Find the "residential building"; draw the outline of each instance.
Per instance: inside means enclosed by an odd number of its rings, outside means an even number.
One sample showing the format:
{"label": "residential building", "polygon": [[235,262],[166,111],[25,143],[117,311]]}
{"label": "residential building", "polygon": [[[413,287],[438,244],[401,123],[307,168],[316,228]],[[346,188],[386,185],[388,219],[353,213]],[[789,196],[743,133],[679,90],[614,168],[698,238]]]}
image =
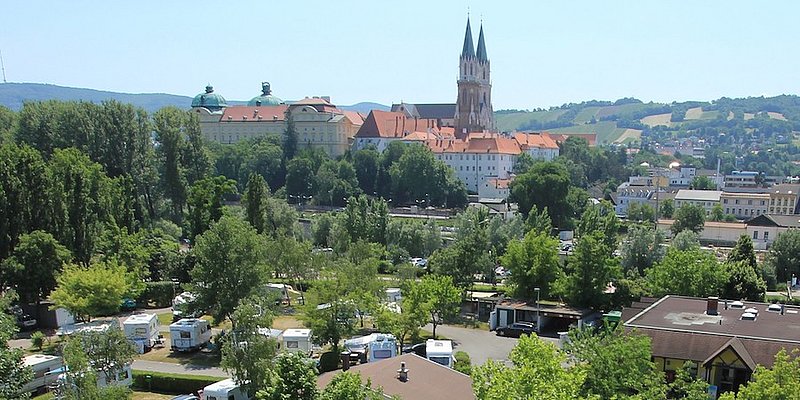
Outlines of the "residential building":
{"label": "residential building", "polygon": [[[617,215],[626,216],[628,208],[632,203],[646,204],[650,204],[651,197],[656,193],[657,188],[653,186],[632,184],[630,181],[619,185],[616,191],[615,202],[615,211]],[[636,183],[640,183],[638,179],[633,179],[636,177],[631,177]]]}
{"label": "residential building", "polygon": [[754,248],[759,249],[767,249],[775,240],[780,234],[790,229],[800,229],[800,216],[794,215],[778,215],[768,214],[758,216],[746,222],[747,235],[752,238],[754,244]]}
{"label": "residential building", "polygon": [[769,205],[769,214],[792,215],[800,213],[800,204],[798,201],[798,193],[800,193],[800,184],[778,184],[769,189],[770,200]]}
{"label": "residential building", "polygon": [[[409,353],[377,361],[357,365],[350,367],[349,359],[343,362],[344,370],[348,370],[360,377],[365,386],[369,381],[373,387],[380,387],[387,398],[392,398],[420,400],[468,400],[476,398],[472,386],[472,381],[469,376],[443,365],[419,356],[413,353]],[[321,390],[328,386],[335,376],[343,371],[338,370],[324,373],[317,380],[317,387]]]}
{"label": "residential building", "polygon": [[371,145],[380,152],[384,151],[391,142],[402,141],[408,136],[419,132],[419,134],[411,137],[412,140],[420,137],[426,140],[452,140],[452,135],[441,135],[435,119],[422,119],[408,116],[402,112],[372,110],[358,130],[355,135],[353,146],[357,151]]}
{"label": "residential building", "polygon": [[724,176],[724,187],[754,188],[761,185],[761,176],[758,172],[752,171],[739,171],[735,170]]}
{"label": "residential building", "polygon": [[509,186],[513,179],[507,178],[490,178],[483,181],[483,182],[478,189],[478,197],[482,199],[507,199],[510,194],[510,190]]}
{"label": "residential building", "polygon": [[478,40],[477,51],[473,46],[473,41],[469,18],[468,19],[463,47],[459,61],[459,77],[457,81],[458,91],[454,121],[456,136],[463,139],[468,133],[494,131],[494,121],[491,97],[491,87],[490,64],[487,54],[482,24],[481,26]]}
{"label": "residential building", "polygon": [[247,106],[228,106],[224,98],[213,91],[213,87],[208,86],[205,93],[200,94],[193,99],[192,109],[199,117],[201,133],[206,140],[224,144],[231,144],[244,140],[262,137],[269,135],[284,135],[288,125],[287,117],[292,120],[298,139],[298,145],[322,150],[332,157],[343,155],[350,147],[354,137],[364,121],[363,116],[356,112],[341,110],[331,103],[329,97],[314,97],[287,104],[272,94],[270,83],[262,82],[262,93],[249,101]]}
{"label": "residential building", "polygon": [[731,214],[740,219],[749,219],[759,215],[768,213],[768,204],[770,200],[770,195],[765,193],[733,192],[723,191],[720,195],[720,202],[725,214]]}
{"label": "residential building", "polygon": [[715,205],[720,204],[721,191],[711,190],[696,190],[680,189],[675,197],[675,209],[677,209],[684,205],[698,205],[704,208],[706,212],[706,215],[710,215],[712,209]]}
{"label": "residential building", "polygon": [[528,154],[533,158],[547,161],[551,161],[559,155],[559,147],[555,140],[547,133],[536,133],[514,132],[513,137],[518,143],[522,151]]}
{"label": "residential building", "polygon": [[695,366],[691,371],[694,375],[710,384],[717,391],[714,395],[731,391],[735,392],[750,380],[757,365],[772,368],[775,354],[784,349],[789,352],[800,348],[800,336],[796,335],[800,327],[800,308],[793,306],[719,299],[715,297],[705,299],[669,295],[654,301],[645,299],[629,309],[623,310],[623,327],[651,337],[652,356],[658,370],[666,373],[668,381],[673,380],[677,371],[689,360]]}
{"label": "residential building", "polygon": [[495,134],[471,134],[464,140],[429,140],[425,143],[433,152],[435,156],[453,169],[457,177],[463,181],[470,192],[477,193],[487,178],[508,178],[512,171],[517,157],[522,151],[518,142],[514,139]]}

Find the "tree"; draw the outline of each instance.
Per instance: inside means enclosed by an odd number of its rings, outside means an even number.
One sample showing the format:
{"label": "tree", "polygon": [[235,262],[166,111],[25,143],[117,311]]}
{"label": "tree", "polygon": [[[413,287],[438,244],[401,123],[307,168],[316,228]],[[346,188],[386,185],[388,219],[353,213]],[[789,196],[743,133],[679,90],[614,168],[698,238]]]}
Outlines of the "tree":
{"label": "tree", "polygon": [[109,315],[117,312],[123,299],[131,294],[132,280],[136,279],[121,265],[115,262],[107,263],[93,263],[88,268],[72,264],[66,265],[57,279],[57,288],[51,292],[50,298],[56,307],[66,309],[77,318],[88,321],[94,316],[103,315]]}
{"label": "tree", "polygon": [[258,392],[258,400],[318,400],[318,392],[316,387],[317,373],[312,360],[305,356],[299,353],[284,353],[275,358],[273,369],[273,375],[270,383],[266,389]]}
{"label": "tree", "polygon": [[411,287],[411,291],[417,290],[421,291],[420,296],[423,300],[421,308],[427,311],[429,315],[431,324],[433,325],[433,337],[436,338],[436,327],[448,319],[455,317],[458,313],[461,301],[461,293],[457,287],[453,284],[452,278],[448,276],[426,275],[417,285]]}
{"label": "tree", "polygon": [[565,270],[566,274],[556,283],[557,287],[556,291],[567,299],[569,304],[581,307],[600,308],[606,304],[606,290],[609,284],[621,275],[621,270],[616,260],[610,256],[610,252],[604,243],[605,239],[602,232],[596,231],[588,235],[581,237],[575,246],[573,254],[569,256]]}
{"label": "tree", "polygon": [[273,192],[283,185],[285,177],[284,168],[285,164],[279,138],[272,136],[268,136],[253,140],[251,147],[245,154],[240,172],[240,176],[239,181],[244,182],[253,172],[263,177]]}
{"label": "tree", "polygon": [[391,178],[391,189],[392,199],[397,203],[407,202],[412,203],[418,202],[424,206],[443,206],[458,207],[466,203],[466,190],[463,182],[456,178],[454,171],[440,160],[437,160],[431,150],[426,146],[419,144],[414,144],[405,148],[397,161],[392,163],[388,170]]}
{"label": "tree", "polygon": [[2,268],[4,274],[10,275],[10,283],[21,293],[27,296],[25,300],[34,302],[38,305],[41,298],[46,298],[56,286],[56,276],[61,270],[64,264],[70,260],[71,256],[70,252],[49,233],[39,230],[20,236],[19,243],[10,257],[3,262]]}
{"label": "tree", "polygon": [[677,370],[675,379],[672,383],[668,384],[667,394],[667,398],[672,399],[697,400],[706,400],[709,398],[708,393],[708,383],[703,380],[693,376],[692,371],[693,367],[696,368],[696,365],[690,361],[684,363],[681,369]]}
{"label": "tree", "polygon": [[759,365],[754,372],[751,381],[745,385],[740,387],[738,394],[731,392],[723,394],[719,400],[795,400],[800,392],[800,358],[796,349],[790,356],[786,350],[782,350],[775,355],[775,360],[771,369]]}
{"label": "tree", "polygon": [[694,177],[690,184],[689,188],[695,190],[717,190],[717,185],[707,176],[699,175]]}
{"label": "tree", "polygon": [[82,332],[73,334],[68,340],[63,349],[63,358],[67,370],[64,383],[61,387],[68,400],[117,400],[128,399],[130,395],[130,389],[125,386],[112,385],[104,387],[98,385],[98,378],[108,381],[115,379],[118,373],[122,371],[124,367],[132,362],[135,350],[122,331],[118,329],[110,329],[104,332]]}
{"label": "tree", "polygon": [[508,367],[504,363],[490,360],[481,366],[474,367],[471,375],[475,394],[478,400],[531,399],[551,400],[574,399],[581,398],[580,391],[586,379],[586,370],[578,368],[563,368],[567,361],[566,355],[552,343],[543,341],[535,335],[523,335],[509,355],[514,367]]}
{"label": "tree", "polygon": [[617,235],[619,231],[619,219],[616,215],[610,203],[604,201],[598,205],[590,206],[583,212],[577,226],[576,234],[579,238],[591,233],[598,232],[603,233],[604,243],[610,254],[617,248]]}
{"label": "tree", "polygon": [[768,253],[767,258],[767,263],[774,272],[777,278],[777,282],[783,283],[789,281],[793,275],[800,275],[800,230],[793,229],[784,232],[777,236]]}
{"label": "tree", "polygon": [[570,186],[570,176],[565,166],[555,162],[538,162],[527,172],[518,176],[511,185],[511,193],[509,201],[518,203],[520,212],[527,217],[535,204],[539,210],[546,207],[556,226],[564,227],[572,214],[573,205],[569,204],[567,200]]}
{"label": "tree", "polygon": [[486,225],[489,221],[489,214],[483,210],[469,209],[459,215],[456,222],[456,243],[448,247],[442,248],[433,253],[429,259],[429,269],[440,275],[451,276],[455,285],[464,292],[471,286],[476,274],[486,274],[493,273],[494,267],[494,261],[489,257],[488,236]]}
{"label": "tree", "polygon": [[646,271],[646,279],[651,293],[656,296],[662,296],[668,294],[698,297],[719,296],[729,276],[724,267],[716,259],[712,253],[698,249],[682,251],[671,247],[662,261]]}
{"label": "tree", "polygon": [[535,289],[540,289],[542,297],[549,298],[551,291],[551,286],[559,277],[562,272],[558,254],[558,240],[544,233],[531,230],[523,240],[514,240],[510,242],[505,253],[501,258],[501,264],[512,272],[509,278],[512,288],[513,297],[527,299],[535,298]]}
{"label": "tree", "polygon": [[236,185],[235,181],[228,179],[223,176],[215,176],[201,179],[195,182],[190,188],[187,203],[189,214],[189,222],[191,229],[189,237],[192,241],[198,235],[206,231],[211,224],[219,220],[223,214],[223,200],[224,196],[235,193],[236,189]]}
{"label": "tree", "polygon": [[347,200],[347,205],[344,211],[344,219],[342,220],[352,242],[363,240],[386,245],[386,233],[389,222],[389,214],[387,202],[382,199],[370,199],[364,195],[360,195],[357,197],[352,197]]}
{"label": "tree", "polygon": [[665,252],[662,244],[664,240],[663,233],[657,229],[654,230],[646,227],[637,226],[630,229],[626,238],[622,243],[621,252],[621,264],[624,271],[635,271],[637,275],[642,276],[645,270],[651,267],[662,259]]}
{"label": "tree", "polygon": [[27,396],[19,396],[19,393],[23,386],[33,379],[33,373],[31,369],[23,364],[23,359],[24,354],[22,349],[13,349],[9,347],[8,342],[13,336],[17,329],[14,318],[5,312],[10,306],[12,301],[16,299],[16,294],[12,291],[0,291],[0,398],[8,399],[23,398],[27,398]]}
{"label": "tree", "polygon": [[755,270],[757,269],[757,263],[752,240],[749,235],[741,235],[733,249],[728,255],[727,261],[730,263],[738,262],[742,261]]}
{"label": "tree", "polygon": [[702,206],[693,204],[686,204],[677,209],[674,222],[671,228],[673,234],[676,234],[687,229],[697,233],[701,232],[704,228],[705,216],[705,211]]}
{"label": "tree", "polygon": [[766,283],[759,275],[757,270],[749,265],[746,261],[740,261],[730,262],[723,264],[727,271],[728,279],[724,286],[722,296],[726,298],[735,299],[740,299],[754,301],[763,301],[766,290]]}
{"label": "tree", "polygon": [[317,172],[311,159],[304,157],[296,157],[287,163],[286,182],[286,192],[290,197],[303,198],[309,198],[314,194],[313,179]]}
{"label": "tree", "polygon": [[246,219],[256,230],[259,234],[264,232],[266,225],[265,216],[266,218],[267,199],[269,196],[269,190],[264,179],[259,175],[255,174],[251,174],[248,181],[242,201],[245,206],[245,211]]}
{"label": "tree", "polygon": [[353,154],[353,165],[355,169],[360,188],[364,193],[369,194],[375,193],[377,190],[377,181],[380,164],[380,154],[374,147],[368,147],[368,148],[355,151]]}
{"label": "tree", "polygon": [[326,160],[319,168],[314,178],[314,197],[317,204],[341,206],[344,205],[347,199],[358,194],[360,190],[355,170],[351,164],[344,160],[337,161]]}
{"label": "tree", "polygon": [[674,209],[674,201],[671,199],[666,199],[661,203],[659,213],[660,217],[670,219],[673,217]]}
{"label": "tree", "polygon": [[535,231],[539,233],[551,234],[553,230],[552,221],[548,212],[547,207],[545,207],[539,212],[537,207],[534,205],[529,212],[526,222],[526,228],[530,231]]}
{"label": "tree", "polygon": [[191,272],[192,282],[192,291],[198,296],[194,304],[202,310],[209,310],[215,321],[222,321],[232,313],[241,300],[249,296],[259,287],[266,283],[267,273],[265,259],[263,238],[246,222],[234,216],[223,216],[219,221],[213,224],[209,230],[197,237],[194,253],[196,257],[196,263]]}
{"label": "tree", "polygon": [[682,251],[691,250],[699,250],[700,246],[699,239],[699,235],[691,230],[684,230],[675,235],[671,242],[671,248]]}
{"label": "tree", "polygon": [[312,222],[312,241],[315,246],[327,247],[329,246],[328,239],[333,227],[334,219],[327,213],[321,215]]}
{"label": "tree", "polygon": [[665,387],[661,384],[663,378],[652,361],[650,338],[645,335],[634,333],[625,333],[623,329],[608,329],[601,332],[573,329],[569,334],[570,339],[565,345],[565,350],[578,364],[577,368],[586,370],[586,379],[583,383],[581,390],[584,396],[595,395],[603,399],[638,397],[645,399],[664,398]]}
{"label": "tree", "polygon": [[654,221],[655,217],[655,212],[653,208],[650,204],[637,202],[632,202],[629,206],[627,210],[627,215],[628,219],[635,221]]}
{"label": "tree", "polygon": [[710,221],[716,222],[720,222],[724,220],[726,216],[723,209],[721,204],[715,204],[712,208],[710,216]]}
{"label": "tree", "polygon": [[287,109],[285,113],[286,127],[283,138],[282,144],[283,158],[284,162],[290,162],[295,156],[298,149],[298,136],[292,113]]}
{"label": "tree", "polygon": [[320,395],[319,400],[386,400],[382,388],[378,387],[373,388],[369,378],[365,384],[359,374],[347,371],[336,375]]}
{"label": "tree", "polygon": [[397,339],[401,349],[405,344],[406,339],[415,336],[421,326],[425,325],[428,319],[428,315],[422,306],[425,300],[422,291],[418,289],[411,289],[415,285],[419,284],[415,281],[409,281],[408,284],[402,286],[404,295],[403,300],[400,305],[400,314],[383,306],[375,317],[375,325],[382,332],[388,332],[394,335]]}
{"label": "tree", "polygon": [[267,259],[269,263],[274,271],[276,276],[284,276],[290,279],[299,286],[305,280],[313,280],[316,276],[316,271],[312,262],[312,252],[310,243],[303,241],[299,241],[293,237],[284,235],[279,235],[267,242]]}
{"label": "tree", "polygon": [[[317,344],[323,345],[330,343],[333,347],[334,353],[338,353],[340,340],[354,331],[355,325],[355,317],[358,312],[358,306],[364,303],[356,304],[349,293],[357,291],[362,279],[371,280],[378,278],[369,264],[357,265],[344,258],[332,262],[322,269],[319,278],[308,292],[308,298],[303,317],[304,322],[314,333],[314,339]],[[373,286],[368,282],[366,286]]]}
{"label": "tree", "polygon": [[164,195],[170,202],[171,219],[177,223],[181,222],[187,194],[187,182],[181,158],[184,141],[181,130],[185,120],[185,112],[173,107],[164,107],[154,114],[155,139],[158,144],[158,157],[160,161],[161,184]]}
{"label": "tree", "polygon": [[269,328],[272,324],[272,315],[269,309],[271,298],[252,296],[239,304],[231,316],[233,327],[230,333],[225,336],[222,347],[222,356],[221,365],[224,370],[232,374],[236,382],[251,396],[259,390],[269,386],[273,364],[273,358],[276,354],[278,345],[276,339],[265,335],[258,331],[262,328]]}

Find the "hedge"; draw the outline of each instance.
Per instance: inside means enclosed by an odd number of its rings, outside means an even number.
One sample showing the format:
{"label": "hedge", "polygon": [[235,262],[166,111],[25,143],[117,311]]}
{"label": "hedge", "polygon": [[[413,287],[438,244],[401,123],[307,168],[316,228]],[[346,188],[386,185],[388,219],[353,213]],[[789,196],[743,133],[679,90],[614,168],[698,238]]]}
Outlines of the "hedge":
{"label": "hedge", "polygon": [[150,304],[153,303],[156,307],[161,308],[170,306],[175,295],[176,289],[175,284],[170,281],[162,281],[158,282],[146,282],[144,290],[137,300],[137,303],[142,307],[146,307]]}
{"label": "hedge", "polygon": [[459,351],[455,353],[455,362],[453,368],[458,371],[467,375],[471,375],[471,360],[469,354],[463,351]]}
{"label": "hedge", "polygon": [[[223,378],[208,376],[172,374],[148,371],[133,370],[133,379],[132,388],[142,390],[171,394],[191,394],[213,383],[223,380]],[[149,382],[146,376],[150,376]]]}

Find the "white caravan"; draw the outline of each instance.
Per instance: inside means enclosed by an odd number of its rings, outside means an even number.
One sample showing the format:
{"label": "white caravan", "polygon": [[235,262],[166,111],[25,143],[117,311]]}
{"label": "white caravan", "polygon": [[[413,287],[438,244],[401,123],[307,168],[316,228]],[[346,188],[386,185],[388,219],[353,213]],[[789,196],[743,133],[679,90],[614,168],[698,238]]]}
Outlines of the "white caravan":
{"label": "white caravan", "polygon": [[310,329],[291,328],[284,331],[282,337],[282,349],[288,352],[299,352],[303,354],[311,354],[312,350],[311,333]]}
{"label": "white caravan", "polygon": [[288,285],[282,284],[272,283],[268,283],[265,287],[268,292],[277,294],[277,299],[275,300],[279,303],[284,303],[288,302],[290,298],[289,296]]}
{"label": "white caravan", "polygon": [[439,364],[452,368],[453,366],[453,352],[452,341],[448,340],[440,340],[428,339],[426,342],[426,358]]}
{"label": "white caravan", "polygon": [[118,319],[116,318],[109,319],[100,319],[89,322],[85,322],[65,325],[58,329],[56,333],[59,337],[72,335],[73,333],[86,332],[106,332],[111,329],[120,329]]}
{"label": "white caravan", "polygon": [[156,314],[149,314],[143,313],[129,316],[123,323],[123,330],[127,338],[134,343],[134,345],[140,354],[149,350],[160,341],[159,336],[159,332],[160,324]]}
{"label": "white caravan", "polygon": [[370,362],[393,357],[397,355],[397,342],[395,337],[391,334],[373,333],[369,335],[348,339],[344,341],[344,347],[352,353],[367,354],[361,359]]}
{"label": "white caravan", "polygon": [[190,351],[199,349],[206,346],[210,341],[212,335],[208,320],[193,318],[186,318],[171,324],[170,329],[171,351]]}
{"label": "white caravan", "polygon": [[28,367],[33,371],[33,379],[23,387],[21,393],[38,392],[43,392],[47,387],[56,382],[57,375],[47,373],[53,371],[62,369],[64,365],[61,357],[49,355],[37,354],[24,357],[23,364]]}
{"label": "white caravan", "polygon": [[[101,371],[95,370],[97,386],[102,388],[108,386],[129,386],[133,383],[132,374],[132,368],[130,363],[124,365],[122,369],[116,372],[113,377],[108,377]],[[55,383],[52,387],[57,399],[61,398],[58,393],[62,393],[68,384],[70,379],[68,370],[66,366],[49,372],[47,374]]]}
{"label": "white caravan", "polygon": [[205,387],[202,392],[203,398],[206,400],[250,400],[250,397],[238,386],[234,380],[229,378],[212,384]]}

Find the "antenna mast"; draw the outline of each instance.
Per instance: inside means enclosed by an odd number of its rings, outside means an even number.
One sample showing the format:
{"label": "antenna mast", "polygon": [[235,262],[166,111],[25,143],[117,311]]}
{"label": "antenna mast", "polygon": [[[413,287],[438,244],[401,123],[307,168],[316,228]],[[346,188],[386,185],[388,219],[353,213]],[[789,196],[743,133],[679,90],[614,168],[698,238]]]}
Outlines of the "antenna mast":
{"label": "antenna mast", "polygon": [[2,56],[2,52],[0,49],[0,68],[2,71],[3,79],[3,83],[7,83],[5,72],[4,64]]}

